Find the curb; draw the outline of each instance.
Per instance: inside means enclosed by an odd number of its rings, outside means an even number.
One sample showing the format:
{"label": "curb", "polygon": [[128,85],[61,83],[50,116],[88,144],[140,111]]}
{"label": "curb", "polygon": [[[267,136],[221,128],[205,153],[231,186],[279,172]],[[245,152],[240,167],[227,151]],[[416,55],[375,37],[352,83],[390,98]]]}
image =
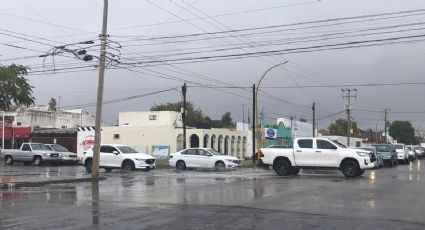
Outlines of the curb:
{"label": "curb", "polygon": [[[69,183],[88,182],[96,181],[95,179],[90,178],[92,177],[88,177],[86,178],[82,178],[64,179],[52,180],[33,182],[18,182],[12,183],[14,182],[8,183],[0,183],[0,189],[7,189],[25,187],[39,187],[50,184],[56,184]],[[98,181],[107,179],[105,178],[107,177],[99,177],[97,180]]]}

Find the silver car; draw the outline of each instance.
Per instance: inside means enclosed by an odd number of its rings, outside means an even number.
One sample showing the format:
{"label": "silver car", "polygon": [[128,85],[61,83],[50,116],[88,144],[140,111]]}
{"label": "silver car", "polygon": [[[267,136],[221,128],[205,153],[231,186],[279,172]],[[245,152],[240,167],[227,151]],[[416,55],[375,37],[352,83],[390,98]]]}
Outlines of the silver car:
{"label": "silver car", "polygon": [[73,165],[78,164],[79,160],[76,153],[71,152],[63,146],[58,144],[44,144],[52,151],[59,152],[60,154],[60,160],[59,162],[64,163],[75,164]]}

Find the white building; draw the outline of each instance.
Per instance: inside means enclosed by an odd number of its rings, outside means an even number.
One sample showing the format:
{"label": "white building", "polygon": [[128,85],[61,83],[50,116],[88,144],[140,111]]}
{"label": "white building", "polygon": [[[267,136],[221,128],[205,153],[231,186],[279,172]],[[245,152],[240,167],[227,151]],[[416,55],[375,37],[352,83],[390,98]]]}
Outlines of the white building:
{"label": "white building", "polygon": [[[319,134],[320,137],[325,137],[330,139],[331,140],[335,140],[342,144],[347,145],[347,138],[346,136],[328,135],[323,135]],[[363,146],[363,140],[362,138],[354,137],[350,137],[350,142],[348,147],[359,147]]]}
{"label": "white building", "polygon": [[[119,126],[111,127],[103,127],[102,132],[102,143],[107,144],[124,144],[133,146],[146,153],[153,154],[157,151],[161,151],[167,153],[175,152],[183,149],[183,131],[180,113],[172,111],[149,111],[147,112],[123,112],[119,113]],[[186,147],[209,147],[226,154],[242,158],[252,157],[250,135],[250,131],[239,131],[227,129],[205,129],[187,128],[186,141]]]}
{"label": "white building", "polygon": [[13,119],[13,126],[31,126],[35,128],[54,128],[59,129],[76,128],[79,126],[93,126],[95,123],[95,117],[91,115],[87,112],[81,109],[80,110],[58,111],[49,111],[48,106],[35,106],[26,108],[15,107],[5,113],[5,115],[12,119]]}

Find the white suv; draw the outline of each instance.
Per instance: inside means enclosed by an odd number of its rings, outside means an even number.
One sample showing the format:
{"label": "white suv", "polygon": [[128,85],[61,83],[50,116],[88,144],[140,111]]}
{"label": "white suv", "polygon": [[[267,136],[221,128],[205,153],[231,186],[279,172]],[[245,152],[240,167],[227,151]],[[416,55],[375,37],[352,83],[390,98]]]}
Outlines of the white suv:
{"label": "white suv", "polygon": [[[124,145],[112,145],[114,144],[107,145],[105,144],[100,146],[100,160],[99,167],[104,169],[108,172],[115,168],[121,168],[127,171],[133,171],[137,169],[141,169],[145,171],[148,171],[155,168],[155,158],[151,156],[138,152],[130,146]],[[82,161],[85,167],[87,172],[92,172],[93,151],[93,147],[86,152],[84,154]]]}

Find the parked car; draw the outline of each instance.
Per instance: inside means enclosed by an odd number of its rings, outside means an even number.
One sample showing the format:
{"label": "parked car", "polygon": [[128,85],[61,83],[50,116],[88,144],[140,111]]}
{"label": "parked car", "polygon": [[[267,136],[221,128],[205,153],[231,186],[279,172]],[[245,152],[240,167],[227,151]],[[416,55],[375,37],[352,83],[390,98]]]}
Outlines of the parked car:
{"label": "parked car", "polygon": [[372,154],[368,151],[352,149],[334,142],[327,138],[296,138],[292,149],[263,148],[260,150],[260,154],[263,164],[271,165],[278,175],[283,175],[298,174],[300,170],[304,168],[327,169],[339,169],[347,177],[354,177],[362,175],[366,169],[370,169],[375,167]]}
{"label": "parked car", "polygon": [[[121,168],[126,171],[133,171],[137,169],[140,169],[144,171],[148,171],[156,167],[155,162],[155,158],[146,154],[140,153],[131,147],[126,145],[105,144],[100,146],[100,154],[99,167],[104,169],[108,172],[112,171],[112,169]],[[87,172],[92,172],[93,152],[93,147],[86,152],[84,154],[82,161],[85,167]]]}
{"label": "parked car", "polygon": [[377,161],[373,161],[375,162],[375,168],[380,168],[384,166],[384,163],[382,154],[377,152],[375,147],[371,146],[372,147],[361,147],[357,149],[367,150],[365,151],[370,151],[374,156],[376,160]]}
{"label": "parked car", "polygon": [[52,151],[59,152],[60,154],[61,162],[65,163],[78,164],[79,161],[76,153],[71,152],[63,146],[58,144],[46,144],[47,147]]}
{"label": "parked car", "polygon": [[61,155],[62,154],[56,151],[53,151],[45,145],[41,143],[23,143],[19,149],[4,149],[2,152],[2,156],[4,157],[6,165],[11,165],[15,162],[22,162],[26,165],[35,164],[33,165],[39,166],[46,162],[53,164],[57,164],[62,161]]}
{"label": "parked car", "polygon": [[416,156],[413,146],[410,145],[405,147],[409,155],[409,159],[410,161],[414,161],[416,160]]}
{"label": "parked car", "polygon": [[169,166],[176,167],[177,170],[184,170],[187,168],[214,168],[218,170],[221,170],[229,168],[234,168],[239,167],[241,162],[238,158],[231,156],[225,155],[210,148],[189,148],[178,152],[170,154]]}
{"label": "parked car", "polygon": [[377,145],[373,145],[376,149],[377,152],[382,154],[383,158],[384,164],[387,164],[391,166],[395,166],[398,164],[397,159],[397,153],[395,149],[392,144],[375,144]]}
{"label": "parked car", "polygon": [[409,153],[406,149],[405,151],[405,145],[403,144],[393,144],[393,146],[395,149],[397,153],[397,159],[399,163],[408,164],[409,162]]}

